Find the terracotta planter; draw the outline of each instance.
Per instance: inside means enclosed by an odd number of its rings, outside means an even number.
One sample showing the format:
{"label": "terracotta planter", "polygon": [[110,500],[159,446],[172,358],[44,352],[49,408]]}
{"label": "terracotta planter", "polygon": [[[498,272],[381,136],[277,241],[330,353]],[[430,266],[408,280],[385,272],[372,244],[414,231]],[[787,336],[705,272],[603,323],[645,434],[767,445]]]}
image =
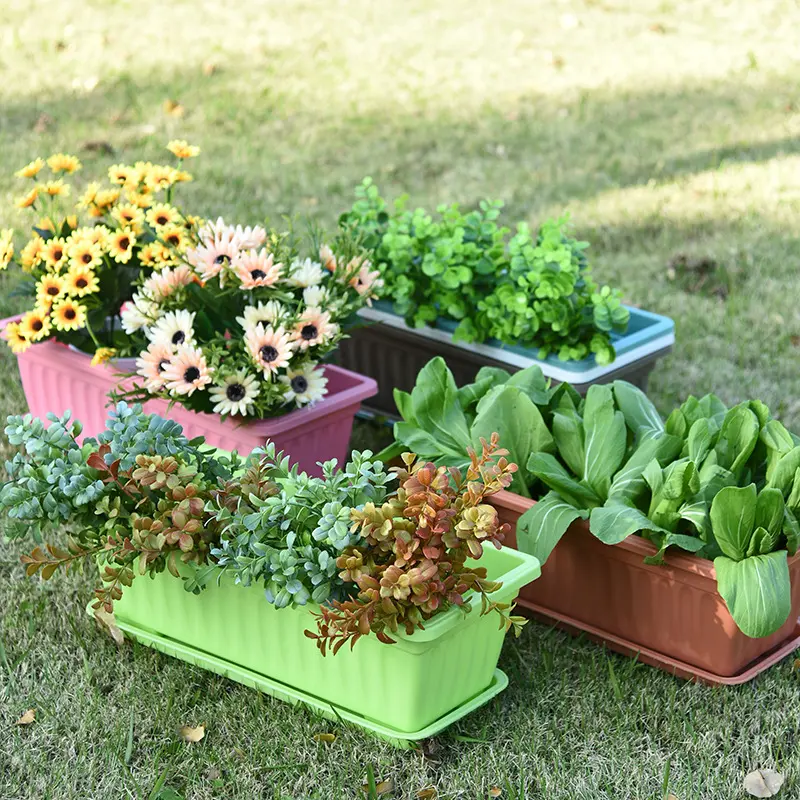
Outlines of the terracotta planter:
{"label": "terracotta planter", "polygon": [[[665,565],[646,565],[643,559],[657,550],[651,543],[635,535],[612,547],[599,542],[589,531],[587,521],[574,522],[543,566],[541,577],[521,590],[517,605],[569,629],[586,631],[595,638],[606,639],[617,650],[635,652],[640,648],[665,656],[663,667],[668,660],[724,678],[741,674],[750,664],[783,644],[794,634],[800,612],[800,553],[789,559],[792,594],[792,612],[784,625],[771,636],[752,640],[738,629],[717,589],[713,562],[686,554],[667,556]],[[535,502],[512,493],[502,492],[491,498],[503,522],[511,523],[512,531],[504,544],[516,548],[516,522]]]}
{"label": "terracotta planter", "polygon": [[[363,399],[376,394],[377,386],[374,380],[332,365],[326,365],[325,372],[328,379],[328,395],[312,407],[296,410],[279,417],[244,423],[217,415],[194,412],[160,399],[151,400],[144,404],[145,411],[167,417],[181,424],[188,438],[203,436],[209,445],[226,450],[237,450],[243,455],[271,440],[305,471],[315,475],[322,474],[316,464],[336,457],[342,465],[347,457],[353,420]],[[108,393],[121,382],[120,369],[130,371],[134,364],[92,366],[90,356],[53,340],[34,345],[18,357],[20,376],[30,412],[35,416],[44,418],[49,411],[61,416],[68,409],[84,424],[84,436],[96,436],[104,429],[109,405]]]}

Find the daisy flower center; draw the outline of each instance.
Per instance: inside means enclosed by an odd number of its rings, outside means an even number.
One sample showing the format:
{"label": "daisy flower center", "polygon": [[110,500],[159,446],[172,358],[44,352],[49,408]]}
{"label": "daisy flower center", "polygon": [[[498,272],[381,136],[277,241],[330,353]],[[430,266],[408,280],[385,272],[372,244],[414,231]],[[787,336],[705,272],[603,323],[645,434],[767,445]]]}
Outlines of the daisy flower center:
{"label": "daisy flower center", "polygon": [[246,396],[246,391],[243,385],[239,383],[233,383],[228,385],[226,391],[226,395],[228,399],[234,402],[240,401]]}
{"label": "daisy flower center", "polygon": [[309,341],[318,337],[318,330],[316,326],[312,324],[308,324],[303,326],[301,330],[301,335],[304,340]]}
{"label": "daisy flower center", "polygon": [[43,322],[40,320],[35,320],[32,324],[32,326],[33,330],[38,332],[39,331],[43,328]]}
{"label": "daisy flower center", "polygon": [[84,278],[78,278],[76,281],[76,286],[81,289],[86,287],[88,284],[87,280]]}
{"label": "daisy flower center", "polygon": [[57,249],[53,251],[53,258],[55,261],[59,261],[62,259],[63,255],[63,251],[59,249]]}
{"label": "daisy flower center", "polygon": [[76,314],[75,310],[71,308],[67,308],[64,312],[65,319],[72,320],[76,318]]}
{"label": "daisy flower center", "polygon": [[159,372],[163,372],[169,364],[169,362],[167,359],[163,359],[159,362],[158,366],[158,370]]}
{"label": "daisy flower center", "polygon": [[251,277],[256,280],[265,278],[266,274],[263,270],[259,269],[251,270]]}
{"label": "daisy flower center", "polygon": [[119,240],[119,246],[122,250],[126,250],[130,247],[130,242],[129,238],[125,237],[124,237]]}
{"label": "daisy flower center", "polygon": [[185,333],[181,330],[177,330],[173,335],[171,339],[172,344],[177,345],[183,344],[186,338]]}
{"label": "daisy flower center", "polygon": [[308,386],[308,382],[305,376],[301,375],[297,375],[291,379],[290,384],[293,392],[297,394],[302,394],[307,390]]}
{"label": "daisy flower center", "polygon": [[50,296],[55,296],[59,294],[59,288],[56,286],[51,285],[47,289],[47,294],[52,295]]}
{"label": "daisy flower center", "polygon": [[197,380],[200,376],[200,370],[194,366],[190,366],[184,373],[183,378],[186,383],[192,383]]}
{"label": "daisy flower center", "polygon": [[274,346],[270,345],[265,345],[260,348],[259,353],[262,359],[266,363],[270,363],[276,360],[278,356],[278,351]]}
{"label": "daisy flower center", "polygon": [[176,234],[171,234],[166,240],[169,245],[176,246],[180,243],[180,239]]}
{"label": "daisy flower center", "polygon": [[161,226],[166,225],[169,220],[165,215],[160,215],[156,217],[156,223]]}
{"label": "daisy flower center", "polygon": [[215,258],[214,263],[218,265],[225,264],[229,263],[230,259],[228,255],[224,254],[220,254]]}
{"label": "daisy flower center", "polygon": [[89,264],[92,260],[92,256],[90,253],[86,253],[82,256],[82,260],[84,264]]}

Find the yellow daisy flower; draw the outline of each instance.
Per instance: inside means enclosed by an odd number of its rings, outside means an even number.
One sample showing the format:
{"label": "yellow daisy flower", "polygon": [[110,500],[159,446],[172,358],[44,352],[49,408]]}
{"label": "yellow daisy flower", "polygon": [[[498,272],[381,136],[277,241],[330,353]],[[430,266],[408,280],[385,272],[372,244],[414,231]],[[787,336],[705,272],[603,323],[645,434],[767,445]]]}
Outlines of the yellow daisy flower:
{"label": "yellow daisy flower", "polygon": [[141,173],[137,168],[126,165],[118,164],[110,167],[108,171],[108,176],[110,183],[131,188],[138,186],[141,180]]}
{"label": "yellow daisy flower", "polygon": [[151,206],[146,215],[147,222],[154,228],[159,228],[180,221],[180,212],[171,205],[164,203],[158,203]]}
{"label": "yellow daisy flower", "polygon": [[43,184],[40,184],[38,188],[44,193],[52,197],[64,197],[68,196],[70,192],[70,188],[68,184],[65,184],[63,180],[60,179],[55,181],[50,181]]}
{"label": "yellow daisy flower", "polygon": [[36,235],[20,250],[18,259],[21,266],[25,271],[31,271],[41,260],[45,242],[40,236]]}
{"label": "yellow daisy flower", "polygon": [[47,160],[47,164],[53,173],[63,172],[69,176],[81,169],[82,165],[78,158],[74,156],[61,153],[51,155]]}
{"label": "yellow daisy flower", "polygon": [[45,164],[44,160],[41,158],[37,158],[15,173],[16,177],[23,178],[33,178],[44,168]]}
{"label": "yellow daisy flower", "polygon": [[175,181],[175,177],[179,172],[172,167],[159,165],[152,165],[145,175],[144,179],[145,185],[153,191],[159,191],[170,188]]}
{"label": "yellow daisy flower", "polygon": [[80,303],[70,298],[63,298],[54,303],[51,313],[54,326],[59,330],[64,331],[69,331],[76,330],[84,326],[86,322],[86,307]]}
{"label": "yellow daisy flower", "polygon": [[68,260],[67,245],[63,238],[52,238],[46,242],[43,251],[42,256],[48,269],[58,271],[65,266]]}
{"label": "yellow daisy flower", "polygon": [[64,220],[67,226],[73,231],[78,228],[78,219],[76,215],[69,215]]}
{"label": "yellow daisy flower", "polygon": [[126,197],[129,203],[141,209],[146,209],[150,207],[153,201],[153,198],[149,188],[145,187],[141,192],[137,192],[128,190],[126,193]]}
{"label": "yellow daisy flower", "polygon": [[159,231],[159,238],[169,247],[180,251],[186,248],[187,241],[187,235],[185,230],[182,226],[176,225],[167,225]]}
{"label": "yellow daisy flower", "polygon": [[120,194],[119,190],[114,189],[112,190],[101,190],[97,191],[92,202],[89,212],[91,216],[96,217],[104,216],[113,205],[118,201]]}
{"label": "yellow daisy flower", "polygon": [[12,259],[14,254],[14,247],[12,239],[13,233],[13,229],[5,229],[0,232],[0,270],[5,270]]}
{"label": "yellow daisy flower", "polygon": [[99,285],[97,277],[93,269],[76,264],[72,266],[64,277],[65,292],[70,295],[80,297],[97,292],[99,289]]}
{"label": "yellow daisy flower", "polygon": [[119,263],[126,263],[131,259],[134,245],[136,244],[136,236],[132,231],[124,229],[113,233],[109,238],[107,245],[108,251],[112,258]]}
{"label": "yellow daisy flower", "polygon": [[110,215],[122,228],[130,228],[138,234],[142,232],[144,225],[145,214],[141,208],[129,203],[117,205],[112,211]]}
{"label": "yellow daisy flower", "polygon": [[186,215],[183,220],[184,226],[187,230],[198,229],[204,225],[205,221],[203,218],[197,216],[191,215]]}
{"label": "yellow daisy flower", "polygon": [[38,188],[34,187],[24,196],[16,200],[15,204],[17,208],[27,208],[33,206],[38,198]]}
{"label": "yellow daisy flower", "polygon": [[36,290],[37,304],[43,308],[48,308],[60,297],[64,294],[65,285],[63,277],[55,275],[46,275],[37,283]]}
{"label": "yellow daisy flower", "polygon": [[193,181],[193,176],[189,173],[185,171],[179,170],[175,170],[172,177],[174,183],[189,182]]}
{"label": "yellow daisy flower", "polygon": [[71,266],[90,269],[102,263],[102,250],[100,246],[87,238],[79,237],[68,242],[67,249]]}
{"label": "yellow daisy flower", "polygon": [[117,350],[115,348],[101,347],[96,350],[91,362],[91,366],[96,366],[101,365],[107,362],[117,354]]}
{"label": "yellow daisy flower", "polygon": [[90,241],[98,245],[102,248],[105,248],[108,238],[111,234],[111,230],[106,225],[96,225],[92,227],[83,229],[83,235]]}
{"label": "yellow daisy flower", "polygon": [[19,329],[21,334],[31,341],[35,342],[45,338],[50,334],[50,322],[48,312],[40,307],[26,313],[21,319],[19,323]]}
{"label": "yellow daisy flower", "polygon": [[197,157],[201,152],[199,147],[188,144],[185,140],[172,140],[167,144],[167,149],[180,159],[185,159]]}
{"label": "yellow daisy flower", "polygon": [[21,331],[19,323],[15,322],[9,322],[2,331],[2,336],[7,342],[13,353],[18,354],[22,353],[30,347],[32,343]]}
{"label": "yellow daisy flower", "polygon": [[79,200],[79,206],[84,207],[88,207],[94,204],[97,195],[101,188],[99,182],[90,182]]}
{"label": "yellow daisy flower", "polygon": [[40,230],[49,231],[55,234],[55,225],[50,217],[42,217],[37,223],[35,227]]}

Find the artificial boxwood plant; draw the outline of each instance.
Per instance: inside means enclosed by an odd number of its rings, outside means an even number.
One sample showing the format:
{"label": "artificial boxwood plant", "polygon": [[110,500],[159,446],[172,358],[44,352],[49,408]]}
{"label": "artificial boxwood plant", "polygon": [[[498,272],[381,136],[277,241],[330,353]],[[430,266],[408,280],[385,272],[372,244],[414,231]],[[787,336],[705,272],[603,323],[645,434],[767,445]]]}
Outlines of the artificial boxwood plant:
{"label": "artificial boxwood plant", "polygon": [[553,353],[563,360],[579,360],[593,354],[600,365],[615,360],[610,333],[625,331],[629,316],[618,291],[596,285],[585,252],[588,245],[569,236],[567,217],[546,220],[536,232],[524,222],[517,223],[515,234],[499,222],[503,203],[484,199],[476,208],[464,213],[457,204],[438,206],[435,216],[421,208],[409,209],[404,195],[390,208],[369,177],[356,190],[356,199],[350,211],[342,215],[339,223],[358,232],[386,283],[383,295],[410,326],[421,327],[440,319],[456,321],[454,338],[468,342],[496,341],[538,349],[540,358]]}

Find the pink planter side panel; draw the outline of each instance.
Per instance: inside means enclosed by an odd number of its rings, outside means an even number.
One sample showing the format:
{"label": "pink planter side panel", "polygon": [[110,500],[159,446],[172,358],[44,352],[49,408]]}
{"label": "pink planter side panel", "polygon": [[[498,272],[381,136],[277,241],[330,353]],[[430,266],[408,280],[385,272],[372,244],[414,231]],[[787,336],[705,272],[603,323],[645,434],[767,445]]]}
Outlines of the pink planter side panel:
{"label": "pink planter side panel", "polygon": [[[336,458],[341,465],[346,461],[353,420],[363,399],[374,395],[377,389],[376,381],[334,366],[325,366],[329,393],[324,399],[312,407],[293,411],[280,417],[241,424],[238,420],[194,412],[160,399],[145,402],[145,411],[162,415],[181,424],[188,438],[203,436],[210,445],[245,455],[271,440],[303,470],[315,475],[322,474],[316,463]],[[50,412],[60,416],[67,410],[84,424],[83,437],[95,437],[104,430],[110,401],[107,394],[119,383],[120,374],[110,365],[91,367],[89,357],[58,343],[51,341],[35,345],[18,357],[21,380],[30,411],[35,416],[43,418]]]}

